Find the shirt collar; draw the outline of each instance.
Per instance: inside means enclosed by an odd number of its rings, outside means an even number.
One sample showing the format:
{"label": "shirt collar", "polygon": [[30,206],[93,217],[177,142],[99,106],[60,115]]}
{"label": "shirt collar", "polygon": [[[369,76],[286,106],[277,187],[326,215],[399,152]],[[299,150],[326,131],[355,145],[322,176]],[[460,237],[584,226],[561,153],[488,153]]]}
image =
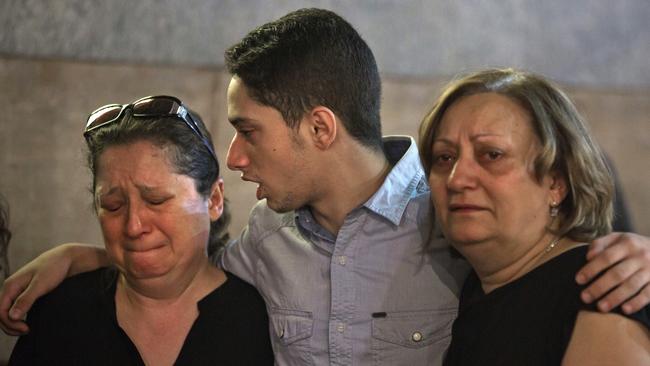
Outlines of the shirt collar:
{"label": "shirt collar", "polygon": [[[424,173],[420,162],[418,150],[414,139],[409,136],[385,136],[383,140],[385,153],[389,162],[393,167],[381,186],[370,199],[363,204],[367,209],[385,218],[395,225],[399,225],[403,214],[410,199],[423,189],[428,189],[423,179]],[[304,228],[320,237],[331,239],[332,235],[317,225],[311,213],[307,207],[301,207],[295,211],[294,219]]]}
{"label": "shirt collar", "polygon": [[426,185],[423,180],[424,174],[420,161],[417,147],[414,138],[407,136],[389,136],[384,138],[384,148],[387,158],[393,167],[388,175],[379,189],[364,205],[367,208],[373,212],[384,217],[390,221],[395,225],[399,225],[403,214],[409,201],[413,197],[422,189],[426,189]]}

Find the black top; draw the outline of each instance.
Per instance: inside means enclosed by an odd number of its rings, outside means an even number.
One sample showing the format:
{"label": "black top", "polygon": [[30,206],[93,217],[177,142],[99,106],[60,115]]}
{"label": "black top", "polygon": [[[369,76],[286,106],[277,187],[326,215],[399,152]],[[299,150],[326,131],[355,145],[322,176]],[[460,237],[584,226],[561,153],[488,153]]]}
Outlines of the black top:
{"label": "black top", "polygon": [[[20,337],[10,358],[9,365],[144,365],[140,355],[130,339],[117,323],[115,303],[115,295],[118,271],[112,268],[104,268],[71,277],[49,294],[39,299],[30,311],[27,320],[30,330],[28,335]],[[268,318],[263,300],[255,289],[231,273],[226,272],[227,281],[198,302],[199,315],[189,332],[176,361],[175,365],[273,365],[273,357],[269,337]]]}
{"label": "black top", "polygon": [[[586,262],[587,246],[581,246],[568,251],[552,259],[520,278],[487,294],[483,292],[480,282],[475,272],[471,274],[465,283],[461,294],[458,317],[453,324],[452,333],[452,341],[443,365],[560,365],[571,337],[577,315],[579,310],[588,310],[595,311],[595,306],[582,303],[579,296],[580,292],[584,287],[576,284],[574,278],[576,273]],[[641,322],[646,326],[650,326],[650,308],[648,307],[630,316],[624,315],[619,307],[613,311]]]}

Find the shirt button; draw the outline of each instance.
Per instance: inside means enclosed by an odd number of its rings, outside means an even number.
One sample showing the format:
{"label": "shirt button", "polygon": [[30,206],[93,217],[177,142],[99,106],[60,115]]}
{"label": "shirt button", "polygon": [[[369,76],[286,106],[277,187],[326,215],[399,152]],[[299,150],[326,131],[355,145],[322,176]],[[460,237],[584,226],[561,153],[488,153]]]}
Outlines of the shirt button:
{"label": "shirt button", "polygon": [[278,335],[281,340],[284,336],[284,329],[285,328],[281,329]]}
{"label": "shirt button", "polygon": [[341,256],[339,256],[338,261],[340,265],[345,266],[347,262],[347,257],[343,255]]}
{"label": "shirt button", "polygon": [[343,323],[338,323],[337,328],[336,326],[336,330],[340,333],[343,333],[345,330],[345,324]]}
{"label": "shirt button", "polygon": [[412,334],[412,340],[415,342],[419,342],[421,341],[423,337],[421,333],[417,331]]}

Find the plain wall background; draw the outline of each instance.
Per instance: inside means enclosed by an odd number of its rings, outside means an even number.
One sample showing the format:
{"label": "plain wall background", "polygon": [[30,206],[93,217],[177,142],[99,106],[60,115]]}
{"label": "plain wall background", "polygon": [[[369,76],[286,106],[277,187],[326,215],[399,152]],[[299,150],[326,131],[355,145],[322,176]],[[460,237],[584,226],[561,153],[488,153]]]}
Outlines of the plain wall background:
{"label": "plain wall background", "polygon": [[[254,27],[303,6],[318,6],[338,11],[360,31],[375,53],[384,80],[382,113],[384,134],[405,134],[415,136],[418,124],[444,84],[459,72],[490,66],[518,66],[547,75],[565,87],[591,125],[594,134],[615,163],[637,232],[650,236],[650,162],[650,24],[650,4],[647,0],[547,2],[509,0],[500,2],[468,1],[229,1],[190,0],[92,1],[55,1],[7,0],[0,2],[0,122],[0,190],[11,206],[11,229],[14,234],[9,250],[12,271],[48,248],[67,241],[83,241],[101,244],[101,236],[91,207],[90,180],[84,163],[82,129],[88,113],[101,105],[114,102],[125,103],[148,94],[171,94],[179,97],[201,114],[212,132],[216,144],[233,213],[232,235],[237,237],[254,202],[255,185],[239,181],[239,174],[226,170],[225,155],[233,131],[226,120],[225,91],[230,77],[222,68],[222,51]],[[0,338],[0,360],[7,358],[14,340],[2,334]]]}

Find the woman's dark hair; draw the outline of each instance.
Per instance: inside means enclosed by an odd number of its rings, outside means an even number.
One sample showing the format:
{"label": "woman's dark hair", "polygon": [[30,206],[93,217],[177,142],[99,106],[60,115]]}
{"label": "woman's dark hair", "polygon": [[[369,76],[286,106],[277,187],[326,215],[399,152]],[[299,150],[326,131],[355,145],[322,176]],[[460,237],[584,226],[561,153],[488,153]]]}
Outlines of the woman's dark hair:
{"label": "woman's dark hair", "polygon": [[8,256],[8,245],[12,235],[9,229],[9,210],[8,205],[4,197],[0,195],[0,273],[3,273],[5,278],[9,275]]}
{"label": "woman's dark hair", "polygon": [[[93,131],[86,138],[88,150],[87,157],[88,166],[91,171],[93,179],[91,190],[94,196],[98,160],[105,149],[112,146],[123,145],[145,140],[164,150],[176,173],[188,176],[194,180],[197,192],[206,198],[210,195],[212,187],[219,177],[219,168],[209,151],[198,136],[178,117],[173,116],[140,118],[131,116],[128,110],[119,122],[112,123]],[[227,202],[224,198],[224,207],[222,215],[219,219],[211,223],[208,250],[208,255],[212,255],[228,242],[229,236],[227,228],[230,221],[230,214]],[[189,112],[199,128],[214,150],[211,136],[198,114]]]}

